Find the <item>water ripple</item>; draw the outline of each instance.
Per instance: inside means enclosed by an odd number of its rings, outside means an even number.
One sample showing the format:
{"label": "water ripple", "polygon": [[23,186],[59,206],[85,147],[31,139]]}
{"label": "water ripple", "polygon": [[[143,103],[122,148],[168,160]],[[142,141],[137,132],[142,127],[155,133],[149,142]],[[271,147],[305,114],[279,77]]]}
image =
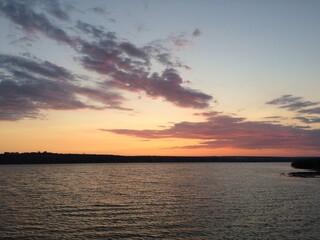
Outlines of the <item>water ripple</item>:
{"label": "water ripple", "polygon": [[319,179],[299,179],[280,176],[281,172],[290,171],[288,164],[279,163],[265,164],[240,163],[236,164],[210,163],[190,163],[180,164],[169,163],[165,164],[104,164],[0,166],[0,239],[7,239],[207,239],[291,239],[320,239],[320,209],[317,202],[320,198]]}

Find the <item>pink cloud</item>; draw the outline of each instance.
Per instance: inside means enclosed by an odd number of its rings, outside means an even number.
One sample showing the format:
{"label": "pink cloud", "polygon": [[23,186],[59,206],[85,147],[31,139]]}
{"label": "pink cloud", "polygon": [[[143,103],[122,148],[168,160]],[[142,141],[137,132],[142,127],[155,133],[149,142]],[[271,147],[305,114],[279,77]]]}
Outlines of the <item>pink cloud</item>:
{"label": "pink cloud", "polygon": [[301,151],[310,150],[318,150],[320,147],[320,130],[315,130],[305,129],[298,127],[288,126],[263,122],[249,121],[243,118],[237,118],[215,112],[201,114],[206,118],[206,121],[200,122],[182,122],[174,124],[172,127],[160,130],[141,130],[119,129],[105,129],[114,133],[148,139],[167,138],[195,139],[200,141],[199,145],[189,146],[185,146],[185,148],[227,148],[250,149],[301,149]]}
{"label": "pink cloud", "polygon": [[113,35],[105,39],[92,43],[82,41],[80,51],[83,55],[81,58],[82,65],[86,68],[108,76],[110,80],[105,82],[106,86],[133,92],[143,92],[148,96],[154,98],[161,98],[179,107],[202,108],[208,107],[212,97],[209,95],[193,89],[188,88],[183,86],[183,80],[175,68],[169,68],[171,64],[168,54],[157,54],[158,60],[168,67],[160,74],[149,71],[151,54],[144,48],[139,48],[132,44],[127,42],[119,42]]}

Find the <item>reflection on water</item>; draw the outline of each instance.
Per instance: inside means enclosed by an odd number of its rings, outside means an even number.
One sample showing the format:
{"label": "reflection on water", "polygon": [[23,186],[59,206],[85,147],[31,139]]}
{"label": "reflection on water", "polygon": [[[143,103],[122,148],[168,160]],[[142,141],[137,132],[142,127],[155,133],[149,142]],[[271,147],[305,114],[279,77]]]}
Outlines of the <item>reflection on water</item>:
{"label": "reflection on water", "polygon": [[115,239],[119,238],[142,239],[271,239],[320,239],[320,209],[318,203],[320,196],[319,179],[288,178],[279,174],[290,171],[290,163],[168,163],[151,164],[100,164],[66,165],[30,165],[0,166],[0,238],[5,239]]}

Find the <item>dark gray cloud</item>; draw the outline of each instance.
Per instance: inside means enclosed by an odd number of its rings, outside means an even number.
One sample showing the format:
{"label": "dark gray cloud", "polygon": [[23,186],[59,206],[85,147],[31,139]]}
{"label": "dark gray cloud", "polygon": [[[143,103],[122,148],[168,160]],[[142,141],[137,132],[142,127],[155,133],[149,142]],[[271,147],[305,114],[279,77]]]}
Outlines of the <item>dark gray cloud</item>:
{"label": "dark gray cloud", "polygon": [[94,38],[98,39],[107,38],[115,38],[115,33],[109,32],[105,32],[104,28],[99,26],[94,26],[90,24],[81,21],[77,21],[76,27],[84,33],[90,35]]}
{"label": "dark gray cloud", "polygon": [[172,57],[168,52],[164,52],[156,55],[155,57],[159,62],[160,63],[168,68],[182,68],[190,70],[191,68],[188,66],[180,62],[179,59],[173,60],[172,61]]}
{"label": "dark gray cloud", "polygon": [[58,109],[60,110],[81,109],[85,108],[96,109],[116,108],[121,110],[121,104],[124,99],[119,95],[97,87],[95,88],[83,87],[77,80],[72,73],[65,69],[48,62],[44,62],[18,57],[6,55],[0,55],[0,120],[18,120],[24,118],[35,118],[39,116],[40,110]]}
{"label": "dark gray cloud", "polygon": [[149,61],[149,57],[147,53],[142,49],[137,47],[133,44],[129,42],[122,42],[119,44],[119,48],[129,56],[131,57],[138,58],[144,60],[147,64]]}
{"label": "dark gray cloud", "polygon": [[302,97],[296,97],[292,95],[284,95],[279,98],[272,100],[265,104],[276,105],[280,108],[288,109],[288,110],[292,111],[296,111],[300,109],[316,105],[320,104],[317,102],[304,101]]}
{"label": "dark gray cloud", "polygon": [[25,58],[20,57],[16,57],[8,55],[0,55],[1,68],[9,72],[14,73],[26,74],[30,74],[30,73],[39,75],[43,77],[50,78],[61,81],[69,81],[74,79],[73,75],[69,71],[62,67],[60,67],[47,61],[41,62],[41,65],[39,62]]}
{"label": "dark gray cloud", "polygon": [[269,117],[265,117],[265,119],[283,119],[283,117],[279,116],[267,116]]}
{"label": "dark gray cloud", "polygon": [[192,34],[194,37],[197,37],[201,35],[202,33],[198,28],[194,30]]}
{"label": "dark gray cloud", "polygon": [[299,110],[299,113],[308,114],[320,114],[320,107],[315,107],[317,108],[312,108]]}
{"label": "dark gray cloud", "polygon": [[25,31],[29,34],[40,33],[44,34],[48,37],[60,42],[70,45],[74,45],[74,42],[67,34],[64,30],[53,25],[44,13],[38,13],[34,11],[30,5],[30,1],[1,0],[0,3],[0,14],[11,20],[14,23],[20,26]]}
{"label": "dark gray cloud", "polygon": [[148,139],[169,138],[196,139],[201,141],[198,145],[190,146],[185,146],[185,148],[228,148],[251,149],[300,149],[301,151],[318,150],[320,146],[320,130],[312,130],[291,126],[261,122],[249,121],[243,118],[238,118],[220,114],[215,112],[211,112],[203,114],[207,121],[199,122],[182,122],[174,124],[172,127],[159,130],[143,130],[121,129],[102,129],[100,130],[131,136]]}
{"label": "dark gray cloud", "polygon": [[319,117],[315,116],[320,114],[320,107],[317,107],[320,103],[318,102],[305,101],[302,97],[298,97],[291,95],[284,95],[280,97],[266,103],[266,104],[275,105],[279,107],[279,108],[286,109],[290,111],[295,112],[296,116],[292,119],[298,120],[303,123],[308,124],[312,124],[319,123]]}
{"label": "dark gray cloud", "polygon": [[320,123],[320,117],[296,117],[294,118],[304,123],[309,124],[316,123]]}
{"label": "dark gray cloud", "polygon": [[169,66],[173,66],[174,64],[171,59],[171,57],[169,53],[159,53],[156,57],[159,62],[164,65]]}

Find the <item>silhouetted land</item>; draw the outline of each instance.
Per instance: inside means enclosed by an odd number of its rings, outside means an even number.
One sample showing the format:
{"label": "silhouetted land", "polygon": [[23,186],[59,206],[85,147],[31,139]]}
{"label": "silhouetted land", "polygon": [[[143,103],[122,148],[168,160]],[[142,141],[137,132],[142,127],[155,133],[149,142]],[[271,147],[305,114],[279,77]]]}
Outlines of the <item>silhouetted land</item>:
{"label": "silhouetted land", "polygon": [[291,166],[298,169],[307,169],[316,171],[320,171],[320,158],[314,158],[309,159],[296,159],[296,160],[292,162]]}
{"label": "silhouetted land", "polygon": [[61,164],[84,163],[150,163],[173,162],[294,162],[310,160],[320,161],[320,157],[314,158],[300,157],[296,158],[288,157],[252,157],[242,156],[226,157],[222,156],[204,157],[195,157],[185,156],[181,157],[175,156],[130,156],[108,155],[86,154],[63,154],[43,152],[34,152],[30,153],[8,153],[0,154],[0,164]]}
{"label": "silhouetted land", "polygon": [[296,177],[306,177],[304,178],[311,177],[320,177],[320,162],[319,158],[313,158],[309,159],[296,159],[296,160],[292,162],[291,166],[298,169],[304,169],[311,170],[313,171],[303,172],[293,172],[289,173],[289,176]]}

